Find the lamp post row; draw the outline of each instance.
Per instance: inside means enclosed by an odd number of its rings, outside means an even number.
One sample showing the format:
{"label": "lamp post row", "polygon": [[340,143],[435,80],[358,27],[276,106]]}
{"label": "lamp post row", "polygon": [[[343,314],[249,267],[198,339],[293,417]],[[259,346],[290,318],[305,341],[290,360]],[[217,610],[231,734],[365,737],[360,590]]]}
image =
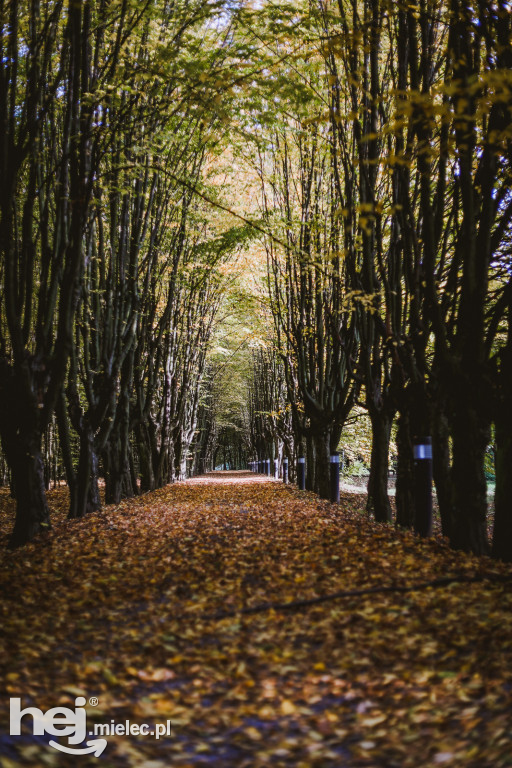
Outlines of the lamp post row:
{"label": "lamp post row", "polygon": [[[432,536],[432,485],[433,473],[432,450],[432,440],[430,436],[415,438],[413,446],[414,470],[414,491],[415,513],[413,526],[416,533],[424,537]],[[339,504],[340,498],[340,458],[337,452],[330,456],[330,502]],[[249,461],[249,469],[253,472],[271,476],[271,459]],[[305,457],[300,456],[297,460],[297,485],[299,490],[305,490],[306,467]],[[283,458],[282,477],[284,485],[289,482],[289,459]],[[279,479],[279,461],[274,459],[274,478]]]}

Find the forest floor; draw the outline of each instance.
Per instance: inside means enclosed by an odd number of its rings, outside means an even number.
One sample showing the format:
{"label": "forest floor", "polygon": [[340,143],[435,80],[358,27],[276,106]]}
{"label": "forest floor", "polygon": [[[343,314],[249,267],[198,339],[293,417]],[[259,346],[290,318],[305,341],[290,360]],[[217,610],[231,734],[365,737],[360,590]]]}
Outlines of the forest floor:
{"label": "forest floor", "polygon": [[[51,493],[53,528],[25,548],[0,555],[0,765],[138,767],[287,768],[417,768],[421,766],[512,767],[512,569],[486,558],[478,559],[452,551],[442,539],[418,540],[411,533],[372,523],[364,512],[364,496],[343,493],[339,507],[262,477],[240,473],[215,473],[111,506],[81,521],[65,521],[66,499],[64,488]],[[24,717],[21,736],[9,735],[9,698],[20,697],[22,708],[75,707],[76,696],[86,698],[87,734],[100,724],[146,724],[166,735],[108,735],[101,756],[66,754],[49,745],[50,735],[34,735],[31,716]],[[12,501],[0,493],[0,531],[3,547],[12,521]],[[56,741],[70,749],[87,748],[60,736]]]}

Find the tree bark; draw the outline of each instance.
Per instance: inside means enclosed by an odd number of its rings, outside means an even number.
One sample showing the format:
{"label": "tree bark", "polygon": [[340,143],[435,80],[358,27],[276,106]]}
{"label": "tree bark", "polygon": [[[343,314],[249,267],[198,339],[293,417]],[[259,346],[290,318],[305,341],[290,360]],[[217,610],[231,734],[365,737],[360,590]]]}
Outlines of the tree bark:
{"label": "tree bark", "polygon": [[325,431],[314,435],[315,457],[315,484],[314,491],[323,499],[330,499],[330,433]]}
{"label": "tree bark", "polygon": [[492,551],[492,556],[507,562],[512,562],[512,412],[512,404],[510,396],[510,385],[512,381],[512,282],[508,290],[508,331],[506,345],[498,354],[496,371],[497,377],[496,383],[497,395],[494,414],[496,447],[495,456],[496,485],[495,492],[495,512]]}
{"label": "tree bark", "polygon": [[495,514],[492,549],[492,557],[508,562],[512,562],[512,425],[512,412],[509,406],[505,412],[501,411],[500,420],[496,422],[496,478],[495,501]]}
{"label": "tree bark", "polygon": [[386,413],[380,412],[370,412],[372,431],[372,444],[370,474],[368,486],[368,500],[367,505],[368,511],[373,510],[376,522],[382,522],[387,523],[392,522],[392,512],[388,494],[388,482],[389,448],[391,428],[391,421]]}
{"label": "tree bark", "polygon": [[16,511],[15,524],[8,545],[12,549],[27,543],[39,532],[50,527],[50,520],[46,497],[43,456],[41,450],[42,438],[41,429],[38,423],[38,404],[33,396],[31,388],[26,389],[27,379],[31,379],[32,373],[29,366],[16,373],[6,361],[2,360],[0,371],[0,435],[4,452],[11,471],[11,484],[16,502]]}
{"label": "tree bark", "polygon": [[481,422],[481,417],[476,407],[462,403],[455,413],[453,425],[453,473],[454,495],[454,523],[450,543],[456,548],[479,555],[489,554],[486,517],[487,511],[486,479],[484,469],[485,452],[488,440],[488,431]]}
{"label": "tree bark", "polygon": [[153,450],[151,438],[149,434],[149,430],[148,425],[139,424],[136,428],[135,432],[137,441],[137,449],[139,465],[140,488],[141,492],[155,491],[156,485],[153,458]]}
{"label": "tree bark", "polygon": [[39,531],[50,529],[50,520],[46,497],[44,479],[44,466],[40,448],[40,437],[35,431],[23,436],[18,436],[15,445],[11,445],[10,452],[10,464],[13,476],[16,499],[16,513],[15,524],[8,545],[10,550],[23,545],[32,539]]}
{"label": "tree bark", "polygon": [[432,431],[433,474],[441,520],[442,532],[443,536],[451,538],[454,523],[453,504],[453,488],[450,463],[449,434],[449,426],[445,413],[439,403],[433,414]]}
{"label": "tree bark", "polygon": [[62,454],[66,480],[68,486],[70,499],[68,517],[73,518],[77,517],[77,505],[78,501],[77,494],[77,490],[76,475],[74,470],[72,454],[69,424],[66,408],[66,400],[64,391],[62,390],[57,400],[56,409],[56,413],[59,436],[59,441]]}
{"label": "tree bark", "polygon": [[103,460],[105,472],[105,502],[108,504],[119,504],[123,498],[131,498],[134,494],[131,478],[128,454],[126,449],[117,435],[113,435],[109,441],[103,456]]}
{"label": "tree bark", "polygon": [[308,433],[305,439],[306,449],[306,453],[305,457],[306,461],[306,467],[305,486],[306,490],[314,492],[316,491],[316,458],[315,441],[312,435],[308,431]]}
{"label": "tree bark", "polygon": [[94,440],[94,434],[88,425],[81,430],[80,437],[80,450],[76,481],[77,489],[77,499],[76,508],[70,511],[69,517],[75,517],[80,518],[91,512],[100,510],[101,506],[98,484],[98,461],[95,449]]}
{"label": "tree bark", "polygon": [[397,440],[397,453],[396,500],[396,525],[405,528],[412,528],[414,519],[415,509],[413,487],[413,448],[410,430],[410,423],[408,411],[404,408],[400,413],[398,421]]}

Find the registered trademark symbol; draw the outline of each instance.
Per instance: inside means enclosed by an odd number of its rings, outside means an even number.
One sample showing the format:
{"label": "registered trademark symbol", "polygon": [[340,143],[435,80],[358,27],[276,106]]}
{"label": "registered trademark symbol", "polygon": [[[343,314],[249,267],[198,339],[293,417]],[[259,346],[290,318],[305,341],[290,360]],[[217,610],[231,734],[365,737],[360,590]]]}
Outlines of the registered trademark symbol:
{"label": "registered trademark symbol", "polygon": [[91,697],[89,700],[90,707],[91,706],[95,707],[97,706],[99,702],[97,697]]}

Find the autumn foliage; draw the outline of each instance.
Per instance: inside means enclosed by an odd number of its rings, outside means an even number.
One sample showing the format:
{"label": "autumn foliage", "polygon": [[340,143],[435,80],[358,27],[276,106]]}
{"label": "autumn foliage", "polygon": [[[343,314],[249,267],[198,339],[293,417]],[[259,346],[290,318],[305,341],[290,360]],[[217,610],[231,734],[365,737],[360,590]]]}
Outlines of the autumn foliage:
{"label": "autumn foliage", "polygon": [[[364,497],[344,495],[340,507],[259,476],[217,473],[108,506],[84,520],[66,521],[67,502],[63,488],[49,494],[55,526],[35,543],[4,556],[0,567],[2,619],[0,665],[2,723],[8,723],[8,696],[21,696],[24,706],[73,706],[74,696],[99,697],[98,707],[87,707],[89,721],[172,722],[172,737],[162,739],[109,737],[101,766],[213,766],[217,768],[378,766],[408,768],[437,765],[494,768],[510,765],[512,693],[512,604],[509,566],[453,551],[442,538],[424,540],[371,521],[364,511]],[[0,738],[0,766],[76,766],[78,759],[59,753],[34,736],[9,737],[4,724]],[[2,494],[2,534],[8,536],[12,502]],[[81,766],[97,764],[95,757],[82,757]]]}

